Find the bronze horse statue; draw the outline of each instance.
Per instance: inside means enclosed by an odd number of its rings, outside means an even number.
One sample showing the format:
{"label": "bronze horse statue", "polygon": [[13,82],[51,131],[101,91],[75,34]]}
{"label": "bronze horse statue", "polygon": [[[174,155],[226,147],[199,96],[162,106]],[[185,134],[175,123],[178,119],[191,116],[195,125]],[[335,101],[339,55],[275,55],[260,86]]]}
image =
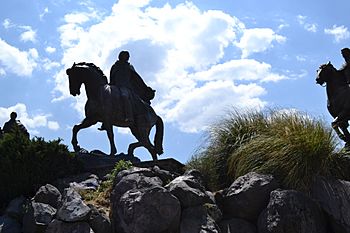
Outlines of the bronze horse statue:
{"label": "bronze horse statue", "polygon": [[326,85],[327,99],[328,97],[327,106],[328,110],[334,119],[335,118],[331,125],[341,140],[342,140],[346,143],[345,146],[348,147],[350,146],[350,134],[348,130],[349,123],[348,122],[350,119],[350,88],[346,81],[345,76],[343,72],[338,70],[329,62],[326,64],[321,65],[317,72],[316,83],[322,85],[320,86]]}
{"label": "bronze horse statue", "polygon": [[[136,93],[132,93],[131,100],[133,107],[134,123],[126,122],[123,113],[123,103],[120,94],[120,89],[119,87],[108,84],[107,79],[100,68],[91,63],[82,62],[77,64],[74,63],[72,67],[66,70],[69,80],[69,84],[70,94],[74,96],[79,95],[82,84],[84,84],[87,97],[87,101],[85,105],[85,117],[80,124],[74,126],[72,131],[72,144],[75,151],[78,152],[82,149],[78,144],[77,135],[80,130],[92,126],[98,122],[102,122],[106,130],[110,144],[110,155],[115,155],[117,151],[114,141],[113,126],[124,127],[129,127],[137,142],[130,144],[128,148],[128,155],[132,155],[135,149],[142,146],[146,148],[151,155],[153,160],[157,160],[157,155],[163,154],[163,141],[164,127],[162,119],[154,112],[153,108]],[[151,129],[155,124],[156,130],[154,138],[154,146],[150,141],[149,136]]]}

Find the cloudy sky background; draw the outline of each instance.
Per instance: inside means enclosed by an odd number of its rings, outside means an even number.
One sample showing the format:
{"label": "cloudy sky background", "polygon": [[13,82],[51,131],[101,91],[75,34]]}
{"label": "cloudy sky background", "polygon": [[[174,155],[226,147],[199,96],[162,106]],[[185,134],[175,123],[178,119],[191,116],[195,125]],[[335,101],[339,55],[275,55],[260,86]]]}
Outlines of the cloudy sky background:
{"label": "cloudy sky background", "polygon": [[[128,50],[131,55],[130,61],[148,85],[157,90],[152,105],[165,122],[164,158],[171,156],[185,163],[201,143],[206,127],[222,117],[232,107],[244,109],[275,107],[305,111],[311,115],[324,119],[330,123],[331,119],[326,109],[325,89],[315,85],[316,71],[320,64],[330,61],[339,69],[342,65],[341,48],[350,46],[349,15],[350,1],[336,0],[332,3],[324,1],[281,0],[211,1],[207,0],[179,1],[122,0],[118,1],[104,0],[100,1],[40,0],[13,0],[3,2],[0,12],[0,127],[8,120],[10,112],[16,111],[19,118],[28,129],[32,137],[39,136],[49,140],[60,138],[70,147],[71,127],[83,119],[83,109],[86,99],[83,92],[78,98],[69,95],[68,80],[65,71],[75,62],[94,62],[108,77],[110,68],[121,50]],[[109,153],[109,148],[106,133],[97,131],[96,126],[79,132],[79,144],[88,150],[98,149]],[[128,131],[115,128],[115,139],[119,152],[126,152],[128,144],[135,141]],[[144,149],[137,149],[136,153],[143,161],[151,158]]]}

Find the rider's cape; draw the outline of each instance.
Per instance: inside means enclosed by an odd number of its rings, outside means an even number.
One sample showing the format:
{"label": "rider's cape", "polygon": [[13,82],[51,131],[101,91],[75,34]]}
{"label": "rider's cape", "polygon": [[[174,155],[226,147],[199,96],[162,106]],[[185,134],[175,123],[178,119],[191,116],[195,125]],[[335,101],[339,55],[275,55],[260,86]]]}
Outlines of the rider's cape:
{"label": "rider's cape", "polygon": [[150,100],[152,100],[155,96],[155,90],[145,84],[140,75],[136,72],[132,66],[131,67],[131,83],[133,91],[144,101],[149,104],[150,104]]}

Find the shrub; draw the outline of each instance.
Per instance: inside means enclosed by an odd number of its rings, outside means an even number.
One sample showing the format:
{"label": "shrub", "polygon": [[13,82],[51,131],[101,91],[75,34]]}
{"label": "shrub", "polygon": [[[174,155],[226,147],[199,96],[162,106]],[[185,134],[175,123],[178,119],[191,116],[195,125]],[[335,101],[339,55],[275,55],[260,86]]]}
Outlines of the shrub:
{"label": "shrub", "polygon": [[222,188],[228,185],[238,177],[252,171],[263,173],[269,173],[275,175],[284,187],[298,190],[307,191],[314,177],[318,175],[331,175],[337,177],[348,177],[340,167],[345,158],[343,152],[337,150],[338,143],[331,128],[325,126],[324,122],[299,112],[290,112],[275,110],[270,110],[263,112],[241,112],[235,111],[222,121],[210,128],[208,136],[208,144],[198,153],[194,155],[188,164],[196,167],[203,172],[205,177],[210,176],[210,185],[212,189]]}
{"label": "shrub", "polygon": [[67,175],[76,173],[80,170],[81,166],[75,158],[74,154],[70,153],[66,145],[61,144],[61,139],[46,142],[43,138],[37,137],[30,140],[22,134],[18,133],[13,133],[5,135],[0,141],[0,182],[1,186],[0,199],[0,207],[13,198],[19,195],[24,195],[31,196],[40,186],[53,181],[58,178]]}

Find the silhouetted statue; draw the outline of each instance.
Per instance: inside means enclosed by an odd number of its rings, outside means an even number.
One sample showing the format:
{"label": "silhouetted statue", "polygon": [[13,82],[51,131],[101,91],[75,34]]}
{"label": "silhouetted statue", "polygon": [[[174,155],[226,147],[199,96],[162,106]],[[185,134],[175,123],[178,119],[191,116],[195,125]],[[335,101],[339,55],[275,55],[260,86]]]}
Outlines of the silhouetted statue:
{"label": "silhouetted statue", "polygon": [[322,85],[326,83],[326,90],[328,99],[327,103],[327,107],[330,114],[335,118],[332,123],[332,127],[336,132],[339,137],[346,143],[346,147],[350,147],[350,134],[347,128],[349,125],[348,121],[350,120],[350,88],[346,80],[344,72],[342,70],[338,70],[329,62],[320,66],[316,80],[316,83]]}
{"label": "silhouetted statue", "polygon": [[342,72],[343,72],[345,78],[347,83],[350,83],[350,49],[348,48],[343,48],[341,51],[341,53],[345,61],[344,65],[343,66],[340,70]]}
{"label": "silhouetted statue", "polygon": [[[134,149],[141,146],[146,148],[152,156],[153,160],[157,160],[157,155],[163,154],[162,142],[163,144],[163,134],[164,128],[162,119],[155,113],[149,102],[154,96],[154,90],[148,87],[135,76],[137,74],[131,67],[126,58],[122,58],[125,67],[121,70],[118,60],[112,69],[111,84],[107,84],[107,78],[99,68],[91,63],[81,63],[75,64],[66,71],[69,81],[70,94],[75,96],[80,94],[80,88],[84,82],[87,97],[87,101],[85,107],[85,118],[81,123],[74,126],[72,136],[72,144],[75,151],[79,153],[80,147],[78,144],[77,135],[80,129],[86,128],[99,122],[102,122],[108,136],[111,150],[110,155],[118,153],[114,141],[113,126],[124,127],[129,127],[132,133],[138,141],[129,145],[128,151],[128,155],[133,155]],[[152,126],[156,126],[154,140],[154,144],[150,143],[149,136]],[[131,105],[131,111],[125,114],[125,103],[125,98],[128,98],[126,103]],[[131,74],[127,77],[121,76],[118,72],[122,73]],[[130,114],[128,120],[126,118],[126,114]],[[150,95],[151,91],[153,95]]]}
{"label": "silhouetted statue", "polygon": [[15,132],[16,128],[17,127],[19,131],[23,133],[23,134],[29,138],[29,134],[27,130],[23,124],[19,120],[15,119],[17,118],[17,114],[16,112],[12,112],[10,115],[10,120],[5,123],[3,127],[3,133],[11,133]]}

